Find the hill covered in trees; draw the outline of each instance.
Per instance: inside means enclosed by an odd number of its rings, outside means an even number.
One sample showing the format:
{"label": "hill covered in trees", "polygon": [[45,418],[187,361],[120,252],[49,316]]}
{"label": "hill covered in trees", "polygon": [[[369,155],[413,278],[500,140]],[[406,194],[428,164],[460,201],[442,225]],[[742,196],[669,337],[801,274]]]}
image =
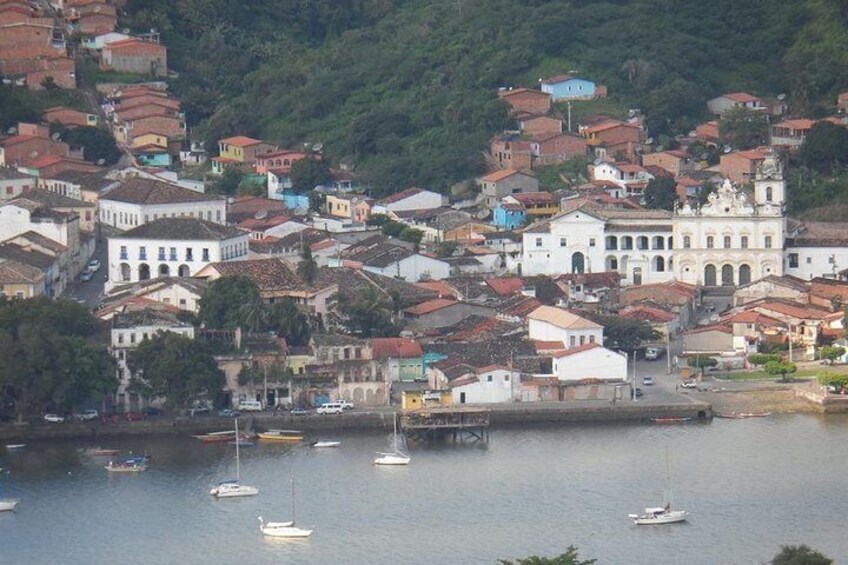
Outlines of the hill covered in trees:
{"label": "hill covered in trees", "polygon": [[498,86],[533,86],[540,77],[571,71],[605,85],[623,108],[640,108],[646,115],[651,136],[684,132],[705,117],[705,100],[724,91],[744,90],[757,94],[787,93],[794,112],[813,117],[829,112],[838,90],[848,88],[848,6],[840,0],[759,0],[755,2],[684,0],[607,0],[253,0],[128,0],[121,24],[139,32],[156,28],[169,48],[169,65],[181,75],[172,86],[185,105],[190,126],[208,141],[241,132],[284,145],[321,141],[330,160],[352,159],[377,195],[415,184],[442,190],[483,170],[483,151],[492,133],[510,124],[504,105],[496,100]]}

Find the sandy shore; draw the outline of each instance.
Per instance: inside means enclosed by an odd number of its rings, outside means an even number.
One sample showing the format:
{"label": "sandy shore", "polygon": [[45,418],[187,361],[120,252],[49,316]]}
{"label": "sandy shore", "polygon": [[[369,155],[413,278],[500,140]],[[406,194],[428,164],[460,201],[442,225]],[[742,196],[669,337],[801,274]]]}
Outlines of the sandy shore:
{"label": "sandy shore", "polygon": [[791,413],[804,412],[816,413],[821,411],[821,407],[796,395],[794,387],[807,385],[768,383],[742,384],[717,381],[709,388],[713,390],[693,392],[691,396],[695,399],[710,403],[714,413],[753,412]]}

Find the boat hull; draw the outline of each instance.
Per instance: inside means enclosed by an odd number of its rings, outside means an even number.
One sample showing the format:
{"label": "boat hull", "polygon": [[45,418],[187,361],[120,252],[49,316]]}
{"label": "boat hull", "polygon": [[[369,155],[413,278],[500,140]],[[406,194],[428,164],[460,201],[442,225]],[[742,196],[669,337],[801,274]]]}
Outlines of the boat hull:
{"label": "boat hull", "polygon": [[147,470],[147,465],[146,464],[142,465],[125,466],[119,465],[107,465],[103,468],[110,472],[121,473],[137,473],[142,472]]}
{"label": "boat hull", "polygon": [[0,499],[0,512],[7,511],[14,511],[20,500],[14,499]]}
{"label": "boat hull", "polygon": [[339,447],[341,442],[337,441],[319,441],[312,443],[312,447],[319,448],[330,448]]}
{"label": "boat hull", "polygon": [[260,531],[266,536],[278,538],[306,538],[312,535],[313,530],[309,530],[296,527],[292,525],[292,526],[277,527],[261,526]]}
{"label": "boat hull", "polygon": [[302,432],[297,432],[293,431],[289,432],[277,431],[270,431],[266,432],[260,432],[257,436],[260,440],[295,443],[303,441],[305,436]]}
{"label": "boat hull", "polygon": [[255,487],[244,485],[220,485],[214,488],[209,493],[217,498],[230,498],[251,496],[255,496],[259,494],[259,490]]}
{"label": "boat hull", "polygon": [[373,460],[374,465],[385,466],[402,466],[409,465],[411,461],[411,457],[401,454],[383,454]]}
{"label": "boat hull", "polygon": [[633,518],[636,525],[660,525],[684,522],[687,518],[687,513],[682,510],[675,510],[656,515],[640,515]]}

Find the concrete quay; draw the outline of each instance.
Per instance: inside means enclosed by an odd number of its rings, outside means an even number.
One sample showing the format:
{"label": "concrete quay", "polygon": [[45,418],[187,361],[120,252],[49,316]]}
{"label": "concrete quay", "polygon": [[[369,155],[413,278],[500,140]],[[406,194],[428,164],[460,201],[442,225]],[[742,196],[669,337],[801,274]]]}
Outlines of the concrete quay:
{"label": "concrete quay", "polygon": [[[501,405],[479,405],[474,407],[489,410],[491,428],[544,424],[595,423],[625,422],[638,423],[650,422],[655,418],[685,418],[707,421],[714,415],[710,403],[686,399],[682,401],[662,402],[620,401],[613,405],[606,400],[566,402],[517,403]],[[204,416],[172,418],[161,416],[138,422],[95,423],[68,422],[61,424],[0,424],[0,441],[16,440],[103,438],[126,436],[183,436],[230,429],[233,425],[233,419]],[[255,415],[243,415],[239,420],[241,429],[296,429],[309,432],[349,430],[391,430],[394,410],[391,406],[371,410],[358,409],[340,414],[296,416],[285,414],[262,413]]]}

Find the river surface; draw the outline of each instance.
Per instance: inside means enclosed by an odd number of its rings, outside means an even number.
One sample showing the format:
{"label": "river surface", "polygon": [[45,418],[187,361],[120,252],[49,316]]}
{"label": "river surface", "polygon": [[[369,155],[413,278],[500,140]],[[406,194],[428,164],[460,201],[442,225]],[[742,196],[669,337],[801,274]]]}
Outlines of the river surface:
{"label": "river surface", "polygon": [[[23,451],[2,453],[2,463],[11,470],[5,491],[23,499],[16,512],[0,514],[0,564],[215,564],[219,563],[362,564],[494,564],[499,559],[563,553],[570,543],[578,547],[582,558],[596,557],[599,564],[756,564],[768,562],[783,544],[806,543],[842,563],[848,563],[848,481],[848,418],[837,416],[783,415],[763,419],[717,420],[710,424],[658,425],[588,425],[492,430],[488,445],[445,445],[411,449],[413,463],[407,468],[377,468],[370,465],[375,451],[388,449],[390,438],[380,433],[339,434],[341,448],[318,450],[307,446],[261,445],[241,449],[241,481],[261,489],[258,497],[215,501],[207,492],[217,481],[235,475],[234,446],[204,445],[191,438],[127,438],[101,445],[153,455],[149,471],[136,475],[113,475],[104,470],[105,459],[81,455],[78,449],[101,444],[89,441],[32,443]],[[676,506],[692,513],[688,524],[633,527],[626,514],[663,503],[666,446],[671,456],[671,478]],[[289,476],[295,476],[297,525],[316,529],[310,540],[274,541],[258,532],[258,515],[274,521],[291,519]]]}

